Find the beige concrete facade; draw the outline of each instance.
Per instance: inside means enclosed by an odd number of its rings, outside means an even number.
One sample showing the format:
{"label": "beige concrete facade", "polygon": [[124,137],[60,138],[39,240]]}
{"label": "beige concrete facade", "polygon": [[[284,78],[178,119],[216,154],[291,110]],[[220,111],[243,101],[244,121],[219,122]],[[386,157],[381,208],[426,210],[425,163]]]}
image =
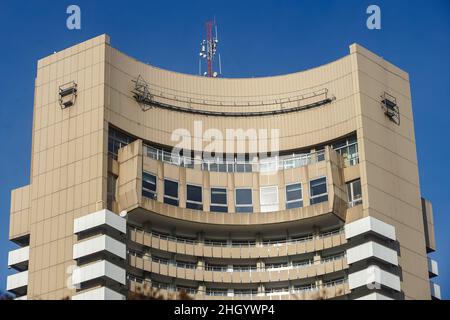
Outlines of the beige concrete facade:
{"label": "beige concrete facade", "polygon": [[[351,45],[349,55],[317,68],[281,76],[245,79],[208,78],[176,73],[142,63],[113,48],[107,35],[103,35],[38,60],[35,88],[31,173],[30,185],[11,191],[10,240],[30,249],[26,285],[9,290],[28,299],[58,299],[80,295],[95,288],[106,288],[101,297],[122,298],[145,282],[166,292],[189,288],[196,299],[320,299],[325,298],[358,299],[375,292],[391,299],[428,299],[432,298],[427,253],[435,249],[431,203],[421,199],[409,78],[407,73],[357,44]],[[282,154],[298,153],[308,154],[306,162],[276,169],[276,174],[264,174],[251,163],[249,172],[206,170],[197,164],[188,167],[148,155],[151,148],[169,150],[178,144],[172,138],[173,132],[181,128],[188,133],[192,151],[204,151],[209,144],[196,135],[196,122],[200,122],[203,132],[209,129],[225,132],[230,129],[279,130],[279,137],[255,140],[251,135],[245,140],[246,154],[257,143],[277,144]],[[77,221],[106,209],[127,224],[125,232],[107,218],[101,223],[107,227],[77,228]],[[74,259],[73,245],[96,237],[99,233],[110,236],[112,242],[97,252],[87,249],[85,257]],[[384,251],[348,264],[347,255],[368,239],[383,244]],[[154,104],[144,112],[132,93],[138,75],[147,82]],[[385,274],[374,289],[360,284],[358,273],[378,265]],[[252,189],[252,213],[237,213],[235,191],[244,187]],[[396,98],[401,120],[399,125],[390,120],[382,108],[382,96],[386,93]],[[211,212],[211,189],[220,187],[226,190],[227,213]],[[262,212],[261,190],[264,186],[277,189],[277,210]],[[287,209],[286,185],[301,184],[302,206]],[[202,210],[187,208],[187,184],[201,187]],[[71,82],[76,84],[73,106],[60,107],[60,86]],[[326,177],[326,201],[313,202],[311,181]],[[348,231],[373,217],[384,230],[395,230],[395,237],[388,238],[372,224],[354,236]],[[178,206],[165,203],[165,180],[178,182]],[[156,190],[153,200],[143,195],[143,172],[155,176]],[[83,280],[83,269],[94,267],[98,258],[107,263],[98,278]],[[113,130],[129,137],[129,143],[121,143],[119,151],[110,149]],[[349,203],[349,183],[360,182],[362,199]],[[336,146],[347,139],[355,139],[352,153]],[[398,264],[383,258],[391,251],[397,252]],[[73,272],[79,272],[81,285],[73,287]],[[122,255],[121,246],[114,241],[125,244],[126,256]],[[239,153],[235,144],[229,153]]]}

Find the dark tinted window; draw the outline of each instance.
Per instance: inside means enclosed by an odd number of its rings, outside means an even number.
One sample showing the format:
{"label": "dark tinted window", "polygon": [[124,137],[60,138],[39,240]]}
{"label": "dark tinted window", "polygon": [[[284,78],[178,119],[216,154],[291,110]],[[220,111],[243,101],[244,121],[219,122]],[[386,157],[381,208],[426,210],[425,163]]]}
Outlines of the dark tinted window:
{"label": "dark tinted window", "polygon": [[215,212],[228,212],[227,201],[227,190],[224,188],[211,188],[211,200],[210,211]]}
{"label": "dark tinted window", "polygon": [[164,183],[164,203],[165,203],[178,206],[179,202],[178,195],[178,183],[174,181],[169,180],[165,180]]}
{"label": "dark tinted window", "polygon": [[154,199],[156,199],[156,176],[152,174],[145,172],[143,172],[142,191],[142,195],[149,198]]}
{"label": "dark tinted window", "polygon": [[326,180],[326,177],[322,177],[324,178],[321,178],[310,181],[310,193],[311,195],[310,200],[311,204],[314,204],[327,201],[328,200]]}
{"label": "dark tinted window", "polygon": [[294,184],[288,185],[286,187],[286,209],[296,208],[301,207],[303,206],[302,195],[302,187],[301,183],[296,183],[298,184]]}
{"label": "dark tinted window", "polygon": [[202,210],[203,210],[202,199],[202,189],[200,186],[188,185],[187,186],[187,194],[186,207],[191,209]]}
{"label": "dark tinted window", "polygon": [[241,213],[248,213],[253,212],[252,199],[252,190],[250,189],[237,189],[235,190],[236,200],[236,212]]}

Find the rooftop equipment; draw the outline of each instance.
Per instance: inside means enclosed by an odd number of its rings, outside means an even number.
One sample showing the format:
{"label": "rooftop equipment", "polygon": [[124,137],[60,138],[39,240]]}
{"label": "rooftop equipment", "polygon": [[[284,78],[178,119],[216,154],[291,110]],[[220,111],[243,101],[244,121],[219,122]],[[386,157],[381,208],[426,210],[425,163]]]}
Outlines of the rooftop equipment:
{"label": "rooftop equipment", "polygon": [[386,92],[384,92],[384,93],[381,97],[381,105],[383,109],[386,116],[393,122],[398,125],[400,125],[400,117],[399,108],[395,97],[391,95]]}
{"label": "rooftop equipment", "polygon": [[75,102],[77,95],[77,84],[73,81],[67,83],[60,86],[59,89],[59,103],[61,108],[64,109],[72,106],[76,103]]}

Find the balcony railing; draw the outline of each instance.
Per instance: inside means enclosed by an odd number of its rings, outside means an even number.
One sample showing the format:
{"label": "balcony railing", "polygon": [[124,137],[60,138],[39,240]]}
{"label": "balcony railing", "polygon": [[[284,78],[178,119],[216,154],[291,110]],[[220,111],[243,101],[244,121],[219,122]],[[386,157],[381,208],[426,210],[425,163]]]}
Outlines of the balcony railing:
{"label": "balcony railing", "polygon": [[194,296],[197,292],[197,289],[188,287],[181,286],[177,286],[172,284],[168,284],[154,281],[145,280],[139,277],[138,277],[131,275],[127,275],[128,282],[129,281],[130,281],[141,284],[145,284],[152,288],[165,290],[173,292],[184,292],[188,294],[193,294]]}
{"label": "balcony railing", "polygon": [[312,284],[289,288],[288,287],[267,289],[262,293],[258,293],[258,291],[254,289],[238,289],[230,291],[225,289],[207,288],[203,290],[199,290],[192,288],[176,286],[176,285],[169,284],[145,280],[144,279],[129,275],[128,277],[129,281],[135,282],[141,284],[147,284],[149,287],[159,289],[166,290],[172,292],[179,292],[183,291],[189,294],[193,294],[204,293],[208,296],[231,296],[247,298],[266,296],[279,296],[293,294],[297,294],[306,292],[317,291],[324,287],[327,288],[335,287],[339,285],[343,285],[348,282],[346,278],[325,282],[321,286],[319,285]]}
{"label": "balcony railing", "polygon": [[338,152],[344,159],[344,162],[345,166],[351,166],[359,164],[359,157],[358,146],[357,142],[354,142],[347,145],[341,147],[335,148],[334,147],[334,151]]}
{"label": "balcony railing", "polygon": [[341,260],[347,257],[345,253],[339,253],[341,254],[332,255],[334,256],[323,257],[321,261],[322,263],[326,263],[328,262]]}
{"label": "balcony railing", "polygon": [[[213,240],[207,240],[203,241],[172,236],[156,232],[155,231],[149,232],[144,231],[143,229],[135,226],[130,226],[131,231],[138,232],[138,231],[143,232],[147,234],[160,240],[167,240],[180,243],[196,245],[200,244],[219,247],[245,248],[249,248],[261,246],[285,246],[291,244],[301,243],[314,240],[314,236],[311,234],[291,239],[275,240],[263,240],[258,244],[254,241],[230,241],[232,242]],[[345,229],[341,228],[336,230],[321,233],[317,236],[321,239],[343,234]]]}
{"label": "balcony railing", "polygon": [[252,160],[226,159],[226,160],[218,158],[214,159],[202,159],[176,155],[162,149],[147,145],[144,145],[144,155],[152,159],[182,167],[191,168],[200,168],[204,171],[217,172],[272,172],[305,166],[323,161],[325,161],[325,149],[310,153],[294,154],[274,157],[251,161]]}
{"label": "balcony railing", "polygon": [[282,295],[295,294],[314,291],[317,291],[321,289],[321,287],[327,287],[325,288],[334,287],[343,284],[347,283],[347,279],[339,279],[333,281],[323,282],[322,286],[314,284],[303,285],[299,286],[295,286],[292,288],[288,288],[286,287],[282,288],[278,288],[268,289],[265,291],[266,295],[270,296],[271,295]]}
{"label": "balcony railing", "polygon": [[[146,259],[151,262],[169,266],[173,266],[177,268],[189,269],[193,269],[224,273],[229,272],[231,273],[236,272],[250,272],[265,271],[263,272],[279,271],[304,268],[315,265],[312,259],[299,262],[287,262],[275,264],[267,264],[263,267],[252,266],[252,265],[247,266],[237,265],[239,266],[227,265],[208,265],[202,266],[195,263],[188,263],[148,256],[140,252],[133,250],[128,250],[128,255]],[[344,252],[330,257],[325,257],[320,260],[319,264],[324,264],[345,259],[347,258]]]}

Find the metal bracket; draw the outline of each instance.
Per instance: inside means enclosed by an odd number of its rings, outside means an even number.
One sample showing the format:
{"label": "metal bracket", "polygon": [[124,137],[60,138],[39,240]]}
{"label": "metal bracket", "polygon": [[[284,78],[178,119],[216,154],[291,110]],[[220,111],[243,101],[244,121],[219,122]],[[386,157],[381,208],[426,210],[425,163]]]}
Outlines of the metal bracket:
{"label": "metal bracket", "polygon": [[59,102],[61,109],[64,109],[70,107],[74,105],[77,97],[77,84],[73,81],[67,83],[60,86],[59,89]]}
{"label": "metal bracket", "polygon": [[381,97],[381,105],[383,109],[386,116],[393,122],[398,125],[400,125],[400,115],[399,108],[396,101],[396,98],[386,92],[384,92],[384,93]]}
{"label": "metal bracket", "polygon": [[152,94],[150,92],[148,84],[143,78],[142,78],[140,74],[136,79],[131,81],[135,84],[133,91],[132,89],[133,96],[140,106],[143,111],[146,111],[152,108],[153,98]]}

